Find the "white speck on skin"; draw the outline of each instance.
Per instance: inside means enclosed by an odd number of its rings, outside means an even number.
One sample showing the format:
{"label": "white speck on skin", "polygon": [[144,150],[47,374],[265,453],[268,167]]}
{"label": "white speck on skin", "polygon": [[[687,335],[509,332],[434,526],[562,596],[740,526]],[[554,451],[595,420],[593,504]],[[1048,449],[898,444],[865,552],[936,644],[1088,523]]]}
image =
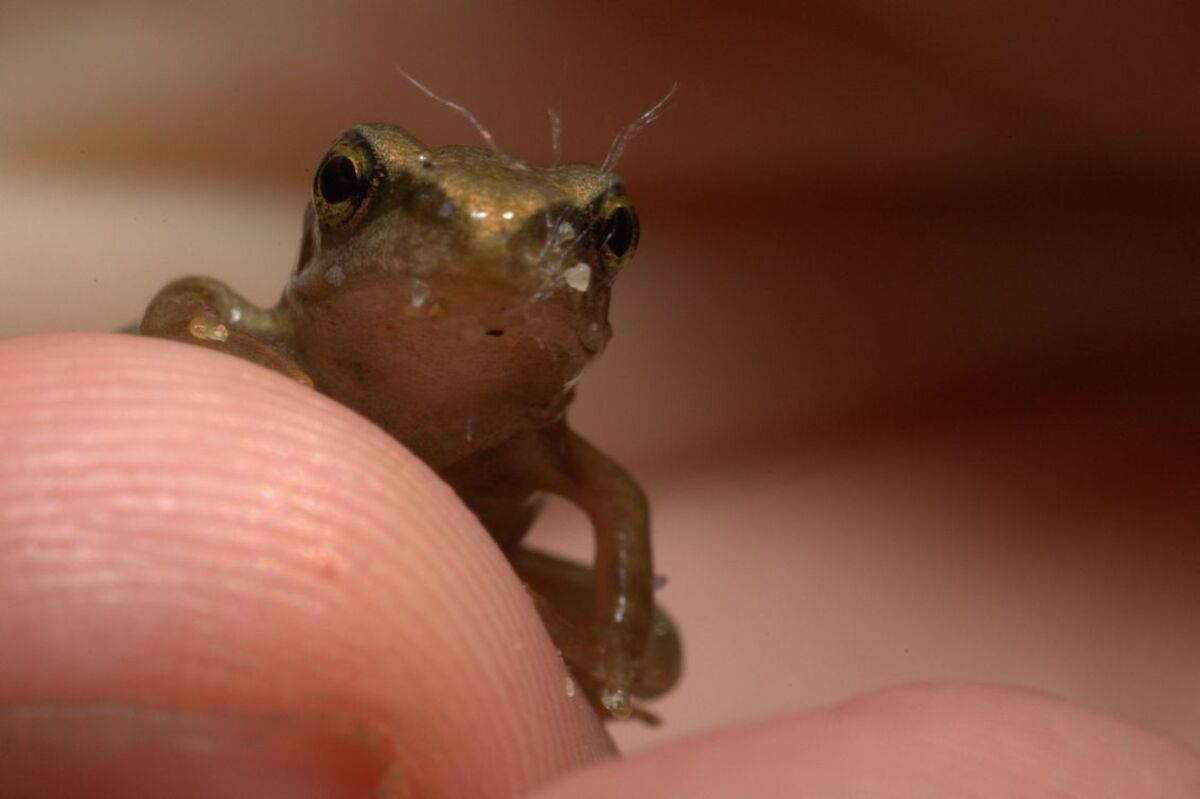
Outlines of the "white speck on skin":
{"label": "white speck on skin", "polygon": [[632,709],[625,691],[621,690],[610,692],[606,692],[601,699],[601,703],[616,719],[626,719],[630,717],[632,713]]}
{"label": "white speck on skin", "polygon": [[576,685],[574,681],[570,676],[565,676],[565,691],[567,697],[575,697]]}
{"label": "white speck on skin", "polygon": [[470,213],[471,217],[475,219],[484,219],[489,216],[489,212],[484,209],[473,209]]}
{"label": "white speck on skin", "polygon": [[431,292],[429,285],[422,281],[417,279],[413,279],[411,287],[411,305],[415,308],[419,308],[423,306],[430,296]]}
{"label": "white speck on skin", "polygon": [[564,278],[567,285],[576,290],[582,292],[586,292],[590,286],[591,269],[586,263],[580,262],[564,271]]}
{"label": "white speck on skin", "polygon": [[194,338],[219,342],[225,342],[228,338],[228,328],[217,320],[213,314],[201,314],[190,320],[189,331]]}
{"label": "white speck on skin", "polygon": [[562,221],[558,226],[556,231],[558,236],[563,239],[572,237],[575,233],[574,227],[568,221]]}
{"label": "white speck on skin", "polygon": [[503,219],[508,220],[512,220],[515,215],[513,211],[506,211],[501,215]]}
{"label": "white speck on skin", "polygon": [[343,269],[339,266],[333,266],[324,273],[324,277],[327,282],[335,287],[343,285],[346,279],[346,275]]}
{"label": "white speck on skin", "polygon": [[445,200],[440,206],[437,213],[440,218],[448,218],[453,214],[454,208],[453,203],[449,200]]}
{"label": "white speck on skin", "polygon": [[612,621],[618,623],[624,621],[628,608],[627,609],[628,599],[624,596],[618,596],[616,606],[611,614]]}
{"label": "white speck on skin", "polygon": [[607,331],[597,323],[592,321],[581,338],[583,345],[594,353],[598,353],[603,349],[607,336]]}
{"label": "white speck on skin", "polygon": [[230,324],[236,324],[240,322],[242,318],[242,309],[235,307],[230,309],[228,316]]}

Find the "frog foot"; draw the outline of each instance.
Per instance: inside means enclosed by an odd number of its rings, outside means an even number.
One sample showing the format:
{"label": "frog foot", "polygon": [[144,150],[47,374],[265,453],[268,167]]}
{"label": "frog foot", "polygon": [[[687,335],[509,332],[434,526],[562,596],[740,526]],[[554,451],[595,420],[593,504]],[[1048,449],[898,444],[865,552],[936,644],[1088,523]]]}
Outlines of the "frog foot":
{"label": "frog foot", "polygon": [[628,720],[633,714],[634,708],[632,695],[636,681],[636,663],[630,655],[630,648],[623,629],[610,634],[602,661],[604,669],[603,689],[600,695],[600,702],[609,715],[618,720]]}
{"label": "frog foot", "polygon": [[615,720],[628,720],[633,715],[633,704],[625,689],[607,686],[601,698],[602,705]]}

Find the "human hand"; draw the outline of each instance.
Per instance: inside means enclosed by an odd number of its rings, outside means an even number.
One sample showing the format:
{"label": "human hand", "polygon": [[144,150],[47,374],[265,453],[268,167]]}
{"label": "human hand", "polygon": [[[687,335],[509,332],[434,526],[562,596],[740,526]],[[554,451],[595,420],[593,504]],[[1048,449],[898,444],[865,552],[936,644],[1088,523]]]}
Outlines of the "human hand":
{"label": "human hand", "polygon": [[[17,339],[0,343],[0,381],[8,388],[0,424],[0,594],[0,697],[10,708],[0,720],[4,748],[0,780],[4,796],[38,795],[352,795],[380,784],[398,796],[519,796],[612,755],[611,742],[580,696],[564,691],[565,674],[527,598],[496,548],[443,484],[381,432],[323,397],[259,368],[197,349],[130,337],[70,336]],[[819,794],[823,796],[1193,796],[1200,788],[1200,767],[1191,753],[1164,739],[1075,705],[1014,689],[937,685],[892,691],[724,732],[578,774],[538,795],[718,796]]]}

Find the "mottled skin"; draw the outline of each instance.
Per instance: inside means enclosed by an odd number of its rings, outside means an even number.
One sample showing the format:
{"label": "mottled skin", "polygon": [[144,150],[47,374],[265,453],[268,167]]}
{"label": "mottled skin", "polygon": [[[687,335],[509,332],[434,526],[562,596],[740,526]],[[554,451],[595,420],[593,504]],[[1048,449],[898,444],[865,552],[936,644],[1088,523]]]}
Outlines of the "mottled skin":
{"label": "mottled skin", "polygon": [[[620,181],[612,174],[579,164],[541,170],[500,152],[453,146],[431,149],[398,127],[373,124],[351,127],[336,140],[316,171],[298,264],[278,305],[258,309],[225,285],[209,278],[186,278],[168,285],[152,300],[140,325],[143,334],[190,342],[234,354],[303,381],[375,421],[439,473],[483,522],[530,587],[542,617],[581,686],[597,706],[622,719],[634,712],[632,696],[651,696],[666,690],[679,675],[679,648],[672,625],[654,606],[647,501],[625,470],[569,429],[564,416],[576,378],[611,336],[607,313],[611,283],[637,247],[637,221]],[[595,572],[518,548],[545,492],[561,495],[585,510],[595,528]]]}

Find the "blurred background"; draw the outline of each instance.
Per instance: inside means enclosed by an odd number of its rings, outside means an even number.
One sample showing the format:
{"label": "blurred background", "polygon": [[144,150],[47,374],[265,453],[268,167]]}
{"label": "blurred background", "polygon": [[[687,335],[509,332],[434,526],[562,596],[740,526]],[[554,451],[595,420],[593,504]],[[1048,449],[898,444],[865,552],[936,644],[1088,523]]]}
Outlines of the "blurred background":
{"label": "blurred background", "polygon": [[[356,121],[394,121],[432,144],[478,142],[465,121],[408,86],[398,67],[475,112],[505,150],[540,164],[552,160],[548,107],[561,113],[564,159],[601,162],[615,133],[679,83],[666,114],[631,143],[619,167],[643,219],[642,249],[614,293],[612,347],[581,384],[575,423],[645,480],[655,506],[662,601],[680,620],[689,666],[682,686],[656,705],[663,728],[613,727],[628,750],[699,730],[914,679],[1009,681],[1068,695],[1200,745],[1200,281],[1196,267],[1200,238],[1200,12],[1192,3],[851,0],[789,3],[537,2],[0,2],[0,10],[0,335],[114,328],[135,318],[161,284],[186,272],[217,275],[264,304],[276,299],[295,258],[312,169],[337,131]],[[573,511],[556,505],[534,535],[540,544],[587,557],[587,527]]]}

